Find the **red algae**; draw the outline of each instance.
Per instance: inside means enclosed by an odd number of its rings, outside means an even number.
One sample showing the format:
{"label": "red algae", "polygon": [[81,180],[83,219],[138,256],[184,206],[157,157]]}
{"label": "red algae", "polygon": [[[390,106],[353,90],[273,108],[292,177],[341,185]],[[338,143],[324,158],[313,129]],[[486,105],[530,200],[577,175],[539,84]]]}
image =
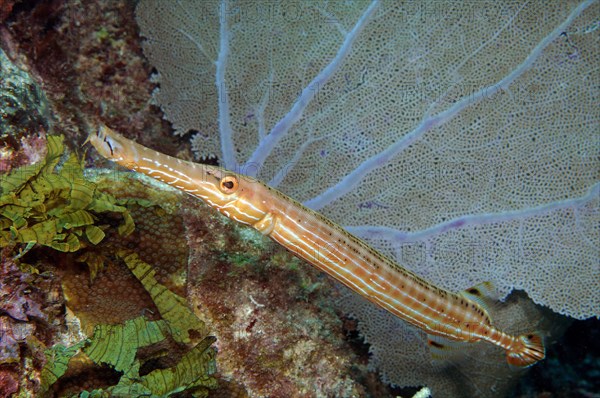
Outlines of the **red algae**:
{"label": "red algae", "polygon": [[46,141],[45,134],[31,134],[21,137],[15,144],[8,143],[0,149],[0,173],[4,174],[9,172],[14,168],[35,163],[44,158],[46,154]]}
{"label": "red algae", "polygon": [[123,1],[91,2],[78,0],[53,0],[41,2],[32,2],[15,7],[2,33],[5,48],[10,48],[12,57],[19,59],[41,84],[48,98],[53,116],[61,131],[68,139],[77,144],[82,143],[90,129],[102,121],[123,132],[135,132],[139,141],[147,143],[160,140],[160,150],[174,154],[179,151],[177,140],[166,133],[167,125],[162,119],[158,109],[150,104],[150,94],[156,85],[148,80],[152,70],[142,54],[131,2]]}
{"label": "red algae", "polygon": [[54,342],[55,337],[64,327],[64,321],[62,313],[64,303],[60,283],[49,275],[32,274],[21,270],[12,258],[9,247],[0,250],[0,315],[0,363],[0,396],[9,396],[17,390],[32,392],[36,390],[40,371],[45,362],[43,350]]}
{"label": "red algae", "polygon": [[0,23],[4,22],[5,19],[10,15],[17,0],[0,0]]}

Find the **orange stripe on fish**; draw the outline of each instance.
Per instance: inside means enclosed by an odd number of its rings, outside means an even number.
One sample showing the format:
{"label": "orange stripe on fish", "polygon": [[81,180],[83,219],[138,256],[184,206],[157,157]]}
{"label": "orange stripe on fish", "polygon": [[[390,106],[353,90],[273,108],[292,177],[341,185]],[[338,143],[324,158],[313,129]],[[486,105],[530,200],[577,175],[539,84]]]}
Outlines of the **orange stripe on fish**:
{"label": "orange stripe on fish", "polygon": [[[487,311],[481,301],[479,288],[472,288],[459,295],[437,287],[384,256],[367,244],[320,214],[306,207],[282,193],[254,179],[218,167],[185,161],[162,154],[122,137],[107,127],[103,126],[88,139],[101,155],[127,168],[147,175],[199,198],[224,215],[238,222],[251,226],[280,244],[293,253],[334,278],[375,304],[434,336],[460,342],[486,341],[501,347],[506,351],[507,363],[518,366],[529,366],[545,357],[544,342],[538,334],[532,333],[516,336],[507,334],[494,327]],[[443,348],[443,344],[431,338],[428,344],[435,349]]]}

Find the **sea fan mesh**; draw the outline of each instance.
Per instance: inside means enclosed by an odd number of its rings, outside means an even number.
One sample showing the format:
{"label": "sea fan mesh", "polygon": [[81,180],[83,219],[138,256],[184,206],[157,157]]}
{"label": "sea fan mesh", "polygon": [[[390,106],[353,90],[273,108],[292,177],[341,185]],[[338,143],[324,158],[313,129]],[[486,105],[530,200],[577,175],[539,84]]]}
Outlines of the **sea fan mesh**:
{"label": "sea fan mesh", "polygon": [[467,2],[326,1],[294,2],[244,1],[240,2],[142,0],[136,10],[146,53],[159,72],[160,89],[154,97],[179,134],[193,132],[192,143],[198,159],[217,155],[224,166],[259,177],[346,227],[406,267],[440,286],[456,292],[487,280],[494,283],[503,299],[514,289],[523,289],[534,301],[564,315],[582,319],[600,315],[600,199],[600,106],[600,52],[598,46],[600,3],[591,1]]}
{"label": "sea fan mesh", "polygon": [[[599,221],[598,202],[599,159],[598,106],[600,53],[597,48],[599,4],[578,11],[576,2],[449,3],[343,2],[278,3],[266,2],[224,3],[184,0],[176,2],[141,1],[137,13],[148,56],[160,73],[160,88],[154,96],[180,135],[194,130],[193,143],[199,157],[224,156],[220,149],[228,138],[233,143],[230,166],[272,182],[295,199],[306,201],[342,225],[361,227],[353,230],[394,256],[401,245],[420,243],[419,263],[405,264],[444,288],[459,290],[485,280],[494,282],[504,296],[514,288],[524,289],[536,302],[576,318],[597,317],[600,304],[598,258]],[[293,111],[305,90],[315,92],[296,119],[285,125],[287,131],[270,152],[251,157],[261,142],[270,140],[274,126]],[[377,156],[374,168],[353,180],[352,190],[339,183]],[[354,32],[353,42],[344,58],[335,62],[336,55]],[[426,232],[454,219],[458,226]],[[318,199],[328,189],[334,198]],[[218,113],[227,100],[227,115]],[[219,61],[224,79],[218,82]],[[316,80],[329,67],[334,71]],[[369,5],[376,9],[366,17]]]}

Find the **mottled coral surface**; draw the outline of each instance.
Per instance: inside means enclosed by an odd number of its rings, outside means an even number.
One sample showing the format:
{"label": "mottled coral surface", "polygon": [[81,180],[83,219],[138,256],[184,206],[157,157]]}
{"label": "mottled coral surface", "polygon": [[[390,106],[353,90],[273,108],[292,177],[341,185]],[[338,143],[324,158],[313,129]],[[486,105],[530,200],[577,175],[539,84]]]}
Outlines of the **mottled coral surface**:
{"label": "mottled coral surface", "polygon": [[355,355],[344,343],[342,323],[330,304],[334,298],[331,280],[305,265],[254,231],[234,226],[192,198],[185,203],[193,210],[186,210],[186,220],[191,252],[189,275],[189,296],[198,313],[207,320],[209,329],[214,330],[221,355],[219,365],[222,376],[245,385],[251,396],[295,397],[310,396],[364,396],[365,390],[350,373],[357,359]]}
{"label": "mottled coral surface", "polygon": [[[12,59],[24,64],[40,82],[51,103],[53,113],[51,118],[60,125],[62,131],[75,143],[82,143],[88,133],[100,120],[115,127],[137,133],[137,138],[146,143],[156,141],[165,125],[160,116],[147,100],[154,85],[148,79],[151,69],[142,56],[131,2],[126,1],[30,0],[17,5],[0,30],[3,47]],[[174,153],[176,140],[162,140],[161,150]]]}
{"label": "mottled coral surface", "polygon": [[[0,396],[7,397],[18,391],[35,391],[38,386],[39,373],[45,362],[43,351],[45,347],[53,342],[54,334],[64,329],[63,307],[64,300],[60,283],[52,274],[34,274],[22,271],[12,258],[9,248],[3,248],[0,254]],[[52,261],[47,257],[44,261]]]}

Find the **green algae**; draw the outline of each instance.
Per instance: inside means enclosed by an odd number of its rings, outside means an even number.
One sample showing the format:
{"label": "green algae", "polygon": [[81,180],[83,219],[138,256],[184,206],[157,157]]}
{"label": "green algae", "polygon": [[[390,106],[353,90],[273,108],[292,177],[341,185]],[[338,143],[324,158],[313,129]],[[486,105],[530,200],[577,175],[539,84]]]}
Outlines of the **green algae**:
{"label": "green algae", "polygon": [[124,324],[116,325],[97,325],[88,345],[83,350],[88,357],[96,364],[106,364],[111,366],[116,370],[120,372],[128,372],[135,360],[135,356],[138,349],[162,341],[166,338],[166,326],[164,321],[148,321],[144,316],[126,321]]}
{"label": "green algae", "polygon": [[96,184],[86,179],[83,174],[84,162],[74,154],[69,155],[59,168],[59,163],[65,151],[62,136],[48,136],[47,141],[48,152],[45,159],[35,164],[21,167],[8,174],[0,177],[0,247],[12,246],[22,252],[24,246],[27,250],[35,244],[49,247],[62,252],[75,252],[84,247],[97,245],[105,238],[104,225],[98,225],[100,213],[120,213],[124,221],[118,226],[118,233],[125,237],[134,230],[134,223],[126,207],[119,204],[114,197],[98,190]]}
{"label": "green algae", "polygon": [[[162,317],[160,320],[149,320],[141,316],[116,325],[98,324],[92,336],[70,347],[58,343],[45,351],[46,361],[40,375],[40,391],[43,396],[69,371],[69,363],[75,355],[85,355],[96,365],[108,366],[121,374],[118,384],[106,388],[81,392],[82,397],[134,396],[164,397],[183,392],[199,397],[207,396],[209,389],[216,389],[216,350],[212,345],[216,338],[207,335],[207,329],[187,305],[186,300],[167,289],[154,278],[155,271],[131,252],[119,251],[119,255],[151,296]],[[102,190],[103,181],[94,182],[84,177],[84,162],[74,154],[66,155],[63,136],[47,136],[47,156],[37,163],[19,168],[6,175],[0,176],[0,247],[7,247],[17,260],[38,244],[61,252],[78,253],[77,261],[87,263],[92,281],[103,267],[108,254],[92,248],[102,244],[114,222],[114,214],[120,215],[122,219],[116,228],[120,236],[127,236],[133,232],[135,225],[127,207],[133,206],[169,208],[153,198],[116,198]],[[155,369],[140,376],[140,367],[145,364],[139,357],[139,349],[156,344],[173,344],[173,340],[188,350],[173,367]],[[35,267],[22,263],[21,267],[30,272],[38,272]]]}
{"label": "green algae", "polygon": [[210,389],[217,389],[217,380],[212,376],[216,371],[216,365],[215,361],[216,351],[211,345],[216,339],[212,336],[208,336],[184,355],[179,363],[171,368],[155,370],[144,376],[139,377],[139,369],[132,368],[132,372],[126,374],[111,392],[113,396],[123,394],[123,396],[132,396],[130,392],[132,387],[137,391],[141,386],[146,388],[146,395],[149,391],[151,397],[165,397],[185,391],[190,393],[195,397],[207,397]]}
{"label": "green algae", "polygon": [[204,323],[200,321],[187,305],[186,300],[182,297],[170,291],[163,285],[157,282],[154,276],[155,272],[150,265],[140,260],[137,254],[123,250],[121,250],[116,254],[122,258],[130,270],[140,281],[152,298],[157,307],[162,318],[166,320],[171,328],[171,332],[173,339],[179,343],[187,344],[191,342],[190,331],[193,331],[202,335],[206,335],[207,333]]}
{"label": "green algae", "polygon": [[69,362],[74,355],[77,354],[86,342],[83,341],[68,347],[61,344],[57,344],[48,349],[44,353],[47,362],[41,372],[40,381],[41,390],[42,394],[46,393],[51,386],[67,372]]}
{"label": "green algae", "polygon": [[[127,321],[123,324],[113,325],[97,325],[92,337],[71,347],[55,346],[46,352],[47,362],[42,372],[42,390],[46,391],[67,372],[69,360],[81,350],[96,364],[108,365],[122,374],[117,384],[107,388],[81,392],[78,397],[166,397],[185,391],[195,397],[206,397],[209,390],[217,388],[216,371],[216,350],[212,345],[216,339],[212,336],[206,336],[206,328],[203,322],[198,319],[188,307],[184,299],[174,294],[154,279],[154,271],[149,264],[142,262],[133,252],[121,251],[117,254],[123,259],[151,296],[163,319],[151,321],[142,316]],[[178,342],[191,343],[190,333],[205,337],[182,356],[181,360],[174,366],[164,369],[156,369],[144,375],[140,375],[141,362],[137,355],[140,348],[159,343],[170,338]]]}
{"label": "green algae", "polygon": [[107,365],[122,373],[119,383],[107,388],[81,392],[78,397],[137,397],[141,396],[152,397],[167,397],[176,393],[186,391],[197,397],[206,397],[209,389],[217,388],[217,380],[212,376],[216,371],[216,350],[211,345],[216,339],[211,336],[205,338],[185,354],[175,366],[164,369],[156,369],[145,375],[140,375],[140,361],[135,358],[140,348],[164,341],[169,335],[169,322],[163,320],[149,321],[143,315],[119,325],[98,325],[91,338],[70,347],[57,345],[46,351],[47,362],[42,371],[41,384],[43,394],[66,373],[70,359],[81,350],[95,363]]}

